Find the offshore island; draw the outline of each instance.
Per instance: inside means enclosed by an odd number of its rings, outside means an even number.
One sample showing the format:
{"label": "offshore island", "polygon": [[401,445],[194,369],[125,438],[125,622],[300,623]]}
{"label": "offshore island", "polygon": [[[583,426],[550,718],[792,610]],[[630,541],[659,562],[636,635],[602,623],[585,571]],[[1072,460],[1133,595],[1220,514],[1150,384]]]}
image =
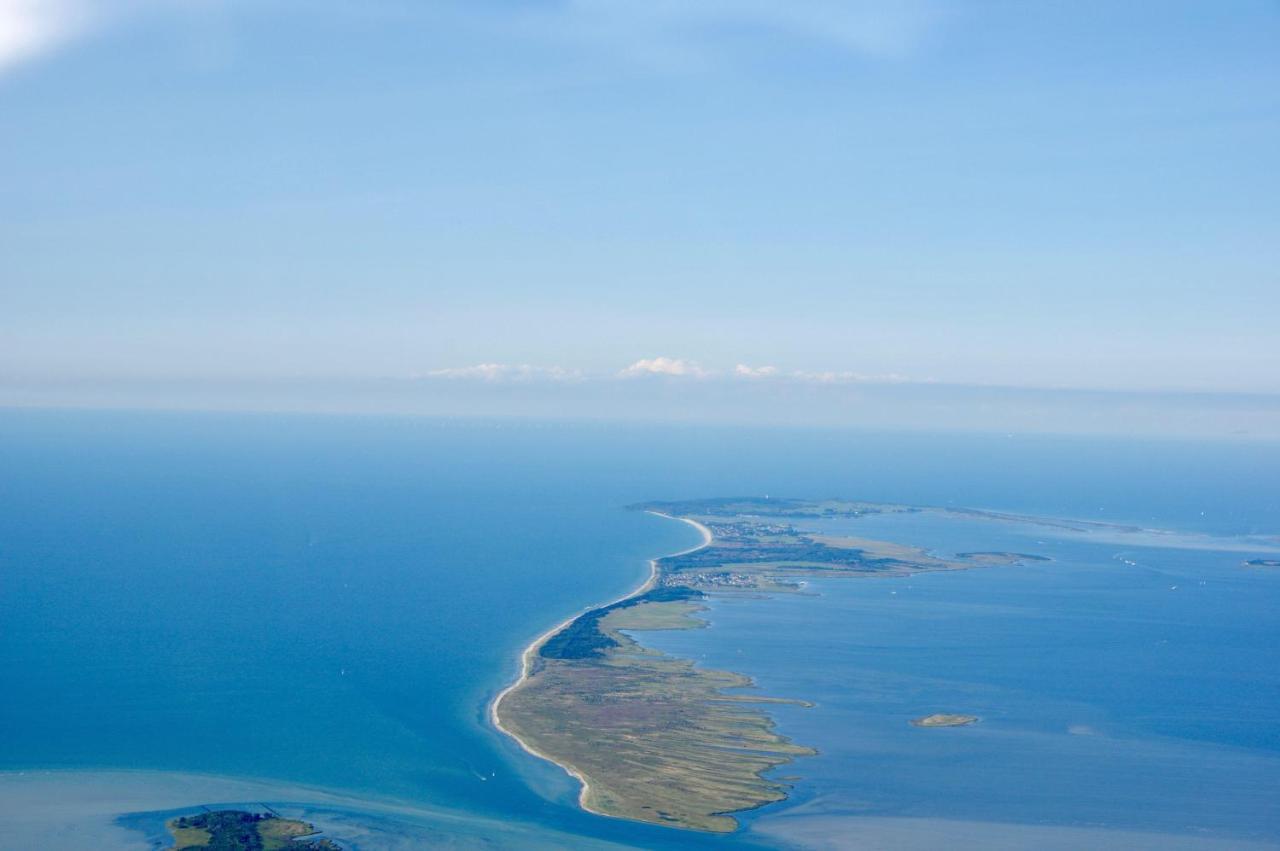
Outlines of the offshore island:
{"label": "offshore island", "polygon": [[969,726],[981,720],[976,716],[959,714],[936,713],[928,716],[910,720],[911,725],[924,728]]}
{"label": "offshore island", "polygon": [[328,839],[312,838],[317,832],[315,826],[303,821],[286,819],[273,812],[261,813],[238,810],[209,810],[199,814],[171,819],[165,824],[175,843],[168,851],[196,851],[203,848],[213,851],[341,851],[340,846]]}
{"label": "offshore island", "polygon": [[[736,673],[699,668],[691,661],[646,648],[628,634],[632,631],[703,628],[707,623],[695,617],[709,595],[797,592],[809,578],[884,577],[1015,564],[1044,558],[1020,553],[964,553],[947,560],[912,546],[803,529],[813,521],[851,519],[873,514],[951,510],[853,501],[733,498],[640,504],[629,507],[687,523],[704,535],[700,546],[650,561],[650,578],[630,595],[572,617],[543,634],[523,652],[520,678],[496,697],[490,708],[492,722],[531,754],[555,763],[581,782],[580,806],[598,814],[679,828],[724,833],[739,827],[733,814],[785,799],[787,784],[765,776],[770,770],[814,751],[777,733],[764,705],[803,702],[741,693],[753,681]],[[953,724],[973,722],[959,715],[944,717]]]}

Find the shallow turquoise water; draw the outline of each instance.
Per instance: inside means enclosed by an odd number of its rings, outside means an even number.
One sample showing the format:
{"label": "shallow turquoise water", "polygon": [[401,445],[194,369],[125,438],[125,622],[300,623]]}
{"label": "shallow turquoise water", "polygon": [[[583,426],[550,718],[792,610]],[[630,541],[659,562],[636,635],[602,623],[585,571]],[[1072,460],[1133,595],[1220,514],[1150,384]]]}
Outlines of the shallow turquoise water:
{"label": "shallow turquoise water", "polygon": [[[262,778],[432,806],[649,847],[727,843],[583,815],[573,806],[574,786],[557,769],[522,755],[484,723],[486,701],[514,675],[518,651],[535,634],[586,605],[624,593],[645,574],[647,558],[694,543],[689,528],[621,509],[630,501],[734,494],[829,495],[1094,517],[1223,534],[1280,532],[1280,449],[1274,446],[1006,438],[218,415],[9,412],[0,415],[0,662],[7,699],[0,703],[0,769],[123,767]],[[1258,791],[1275,785],[1277,573],[1240,571],[1237,558],[1196,551],[1140,555],[1136,570],[1111,557],[1127,547],[1078,541],[1055,544],[1053,565],[916,578],[892,596],[894,580],[824,584],[820,596],[714,605],[712,629],[654,639],[756,677],[773,693],[818,700],[817,710],[778,712],[784,730],[824,752],[783,771],[801,775],[793,801],[751,816],[761,823],[792,806],[925,817],[1108,825],[1277,837],[1280,827]],[[936,546],[993,549],[1000,528],[970,525],[972,544],[945,527],[879,530]],[[975,709],[985,723],[964,731],[913,731],[902,714]],[[730,844],[773,843],[744,833]]]}

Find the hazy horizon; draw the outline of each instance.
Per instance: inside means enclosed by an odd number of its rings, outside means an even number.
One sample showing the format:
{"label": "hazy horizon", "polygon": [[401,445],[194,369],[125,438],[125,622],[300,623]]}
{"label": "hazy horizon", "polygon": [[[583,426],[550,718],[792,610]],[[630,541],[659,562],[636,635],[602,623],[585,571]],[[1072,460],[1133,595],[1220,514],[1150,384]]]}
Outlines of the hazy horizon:
{"label": "hazy horizon", "polygon": [[[385,385],[417,383],[458,401],[426,407],[523,415],[590,397],[638,409],[663,396],[740,399],[778,407],[802,398],[815,423],[847,416],[847,397],[949,399],[965,386],[979,408],[996,392],[1015,420],[1048,427],[1037,400],[1078,391],[1128,392],[1142,409],[1156,394],[1247,394],[1272,422],[1280,374],[1273,324],[1280,307],[1280,180],[1274,151],[1280,150],[1280,9],[1263,2],[1162,4],[1158,14],[1132,4],[1045,5],[722,0],[695,5],[604,0],[390,4],[200,2],[52,0],[0,3],[0,262],[0,403],[262,408],[251,388],[270,386],[322,409],[363,411]],[[1257,429],[1235,411],[1207,430]],[[691,388],[658,392],[640,379],[655,375]],[[728,400],[713,419],[742,418]],[[423,407],[389,399],[386,411]]]}
{"label": "hazy horizon", "polygon": [[1106,437],[1280,440],[1280,396],[1257,394],[1148,393],[902,384],[810,384],[704,379],[693,381],[660,377],[629,380],[583,380],[549,383],[465,381],[443,378],[373,382],[296,381],[0,383],[0,410],[48,409],[386,416],[458,419],[725,426],[1046,435],[1089,435]]}

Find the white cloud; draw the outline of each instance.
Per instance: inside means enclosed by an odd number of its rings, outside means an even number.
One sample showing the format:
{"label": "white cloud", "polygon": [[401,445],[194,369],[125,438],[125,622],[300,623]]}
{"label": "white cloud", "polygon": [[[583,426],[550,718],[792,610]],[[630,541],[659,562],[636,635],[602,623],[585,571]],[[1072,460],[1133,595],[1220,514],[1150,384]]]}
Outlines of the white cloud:
{"label": "white cloud", "polygon": [[660,375],[703,378],[712,374],[690,361],[659,356],[661,357],[639,360],[619,372],[620,377],[635,377],[651,375]]}
{"label": "white cloud", "polygon": [[681,378],[781,382],[828,385],[922,383],[896,373],[870,374],[851,371],[810,371],[800,370],[784,371],[773,365],[751,366],[740,362],[730,371],[708,369],[691,360],[660,356],[641,359],[614,373],[588,372],[572,368],[486,362],[465,366],[430,370],[420,377],[431,379],[462,380],[492,383],[549,381],[554,382],[607,381],[611,379],[630,379],[653,376],[661,376]]}
{"label": "white cloud", "polygon": [[81,0],[0,0],[0,73],[52,49],[80,34],[89,26],[92,17],[89,5]]}
{"label": "white cloud", "polygon": [[734,370],[734,375],[738,377],[750,379],[769,378],[778,376],[780,372],[777,367],[771,366],[753,367],[743,364],[738,364]]}
{"label": "white cloud", "polygon": [[491,382],[510,381],[566,381],[579,379],[582,375],[578,370],[566,369],[559,367],[541,367],[525,364],[483,363],[464,367],[436,369],[425,373],[428,378],[475,380]]}

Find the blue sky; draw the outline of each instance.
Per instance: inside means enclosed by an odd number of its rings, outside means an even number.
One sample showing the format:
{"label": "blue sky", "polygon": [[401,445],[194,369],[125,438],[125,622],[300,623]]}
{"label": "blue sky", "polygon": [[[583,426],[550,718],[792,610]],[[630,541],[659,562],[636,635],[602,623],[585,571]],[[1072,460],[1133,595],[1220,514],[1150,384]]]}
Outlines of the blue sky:
{"label": "blue sky", "polygon": [[823,0],[353,2],[0,0],[0,382],[439,380],[450,383],[618,381],[627,369],[698,381],[1009,386],[1142,392],[1280,393],[1280,169],[1280,6],[1272,2],[839,2]]}

